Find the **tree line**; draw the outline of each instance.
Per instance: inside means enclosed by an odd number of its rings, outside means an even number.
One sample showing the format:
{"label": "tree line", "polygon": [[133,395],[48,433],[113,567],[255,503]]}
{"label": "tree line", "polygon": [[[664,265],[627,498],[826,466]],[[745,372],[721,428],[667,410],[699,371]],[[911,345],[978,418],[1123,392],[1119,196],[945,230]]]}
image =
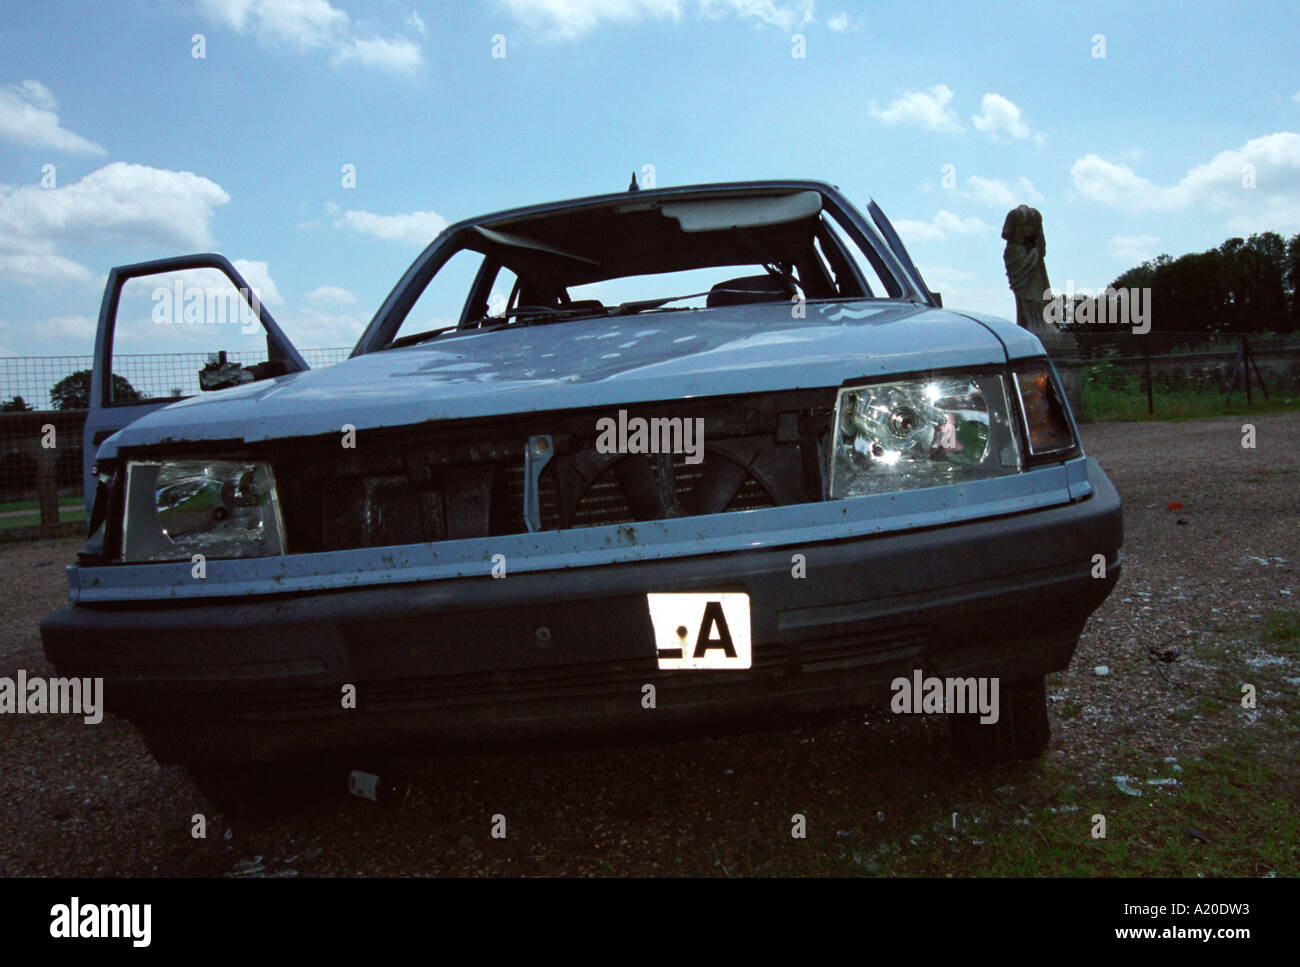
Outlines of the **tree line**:
{"label": "tree line", "polygon": [[[1300,330],[1300,233],[1288,240],[1274,232],[1262,232],[1245,239],[1233,236],[1216,248],[1175,258],[1162,254],[1122,273],[1111,284],[1112,289],[1147,288],[1151,289],[1152,331],[1246,334],[1266,332],[1287,333]],[[1078,331],[1087,331],[1087,326],[1066,327]]]}
{"label": "tree line", "polygon": [[[72,373],[54,384],[48,392],[53,410],[86,409],[89,405],[92,371],[88,369]],[[112,399],[117,402],[127,402],[147,399],[146,395],[138,391],[121,375],[112,374]],[[34,406],[23,399],[20,394],[0,403],[0,412],[25,412],[35,410]]]}

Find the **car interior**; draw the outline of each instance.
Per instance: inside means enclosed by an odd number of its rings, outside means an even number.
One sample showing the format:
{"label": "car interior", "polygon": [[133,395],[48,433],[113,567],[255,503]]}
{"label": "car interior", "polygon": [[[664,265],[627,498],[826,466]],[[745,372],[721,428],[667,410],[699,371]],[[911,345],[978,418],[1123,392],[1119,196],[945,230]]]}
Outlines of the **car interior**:
{"label": "car interior", "polygon": [[[902,292],[872,247],[853,245],[860,254],[855,260],[844,240],[845,227],[823,209],[823,198],[816,190],[731,198],[641,201],[566,209],[465,227],[455,233],[439,266],[462,250],[483,256],[462,306],[455,323],[391,338],[388,348],[411,344],[448,331],[501,328],[595,315],[805,300],[874,298],[869,271],[890,297]],[[575,298],[570,291],[581,287],[610,290],[612,282],[644,282],[647,277],[718,269],[704,288],[656,292],[652,299]],[[510,285],[508,297],[503,298],[502,282]]]}

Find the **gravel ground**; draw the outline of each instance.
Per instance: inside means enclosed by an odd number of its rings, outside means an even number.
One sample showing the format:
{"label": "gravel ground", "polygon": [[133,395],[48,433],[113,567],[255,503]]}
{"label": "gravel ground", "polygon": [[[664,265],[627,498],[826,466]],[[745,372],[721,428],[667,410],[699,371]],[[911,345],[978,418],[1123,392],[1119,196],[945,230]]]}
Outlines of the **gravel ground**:
{"label": "gravel ground", "polygon": [[[945,723],[929,717],[898,718],[874,713],[782,731],[668,744],[452,756],[428,761],[403,809],[392,811],[344,799],[287,820],[230,822],[214,813],[180,768],[155,764],[130,725],[110,717],[92,729],[67,716],[0,716],[0,875],[585,875],[826,870],[806,858],[836,852],[836,830],[878,823],[882,835],[898,835],[940,805],[1025,776],[1032,763],[972,771],[949,760]],[[1218,669],[1202,658],[1207,642],[1238,643],[1270,612],[1295,609],[1300,540],[1300,416],[1283,414],[1256,417],[1257,447],[1244,450],[1240,418],[1183,423],[1094,424],[1084,428],[1086,447],[1103,464],[1125,500],[1126,560],[1121,583],[1089,623],[1070,669],[1048,680],[1054,740],[1045,760],[1082,780],[1111,776],[1119,750],[1183,758],[1222,740],[1227,728],[1268,726],[1268,706],[1228,713],[1236,720],[1196,713],[1196,702],[1214,690]],[[37,621],[65,598],[61,569],[80,543],[72,539],[0,547],[0,676],[52,674],[40,647]],[[1300,669],[1280,658],[1244,656],[1261,668],[1261,691],[1300,684]],[[807,815],[807,840],[789,836],[793,813]],[[207,839],[190,836],[195,813],[208,819]],[[506,839],[489,835],[495,814],[506,818]],[[1297,756],[1292,733],[1271,754]]]}

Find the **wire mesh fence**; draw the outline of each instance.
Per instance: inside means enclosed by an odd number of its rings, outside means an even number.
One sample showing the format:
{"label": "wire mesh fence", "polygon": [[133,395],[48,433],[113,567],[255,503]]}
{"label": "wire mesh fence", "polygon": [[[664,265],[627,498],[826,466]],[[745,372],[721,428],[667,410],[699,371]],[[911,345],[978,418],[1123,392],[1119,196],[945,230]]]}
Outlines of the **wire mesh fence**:
{"label": "wire mesh fence", "polygon": [[[93,366],[93,356],[33,356],[29,357],[0,357],[0,405],[11,404],[15,397],[20,397],[23,404],[38,410],[70,408],[68,402],[76,402],[78,387],[84,399],[89,376],[52,398],[51,393],[64,379],[79,373],[88,374]],[[113,362],[114,375],[125,380],[141,399],[163,399],[195,395],[200,392],[198,372],[208,360],[210,354],[197,352],[166,354],[127,354],[115,356]],[[350,351],[347,346],[303,350],[302,355],[313,369],[344,361]],[[248,366],[267,361],[265,350],[227,353],[228,360]]]}
{"label": "wire mesh fence", "polygon": [[[1245,403],[1250,386],[1280,395],[1300,396],[1300,339],[1221,336],[1185,332],[1136,334],[1096,331],[1071,333],[1072,339],[1047,343],[1065,377],[1071,367],[1082,390],[1081,416],[1085,419],[1129,418],[1115,415],[1116,400],[1134,410],[1155,414],[1183,403],[1190,397],[1217,395],[1221,402],[1229,392]],[[82,429],[85,418],[84,401],[88,393],[88,377],[78,401],[76,394],[56,390],[62,380],[77,373],[88,375],[94,361],[91,356],[0,357],[0,411],[0,447],[0,541],[17,537],[64,532],[82,518]],[[209,359],[206,353],[121,355],[114,359],[115,373],[143,398],[163,399],[199,394],[198,372]],[[318,368],[343,361],[351,350],[338,347],[302,351],[310,366]],[[228,359],[248,366],[266,360],[265,352],[228,353]]]}
{"label": "wire mesh fence", "polygon": [[1134,411],[1129,404],[1138,401],[1149,415],[1178,410],[1186,415],[1205,407],[1194,404],[1215,398],[1226,405],[1232,397],[1251,405],[1256,395],[1300,396],[1300,338],[1235,335],[1210,336],[1196,333],[1151,333],[1140,336],[1087,333],[1075,336],[1073,352],[1066,352],[1081,373],[1084,418],[1113,418],[1119,413]]}
{"label": "wire mesh fence", "polygon": [[[83,492],[83,433],[93,356],[44,356],[36,357],[0,357],[0,541],[77,532],[84,517]],[[206,353],[128,354],[114,357],[115,376],[124,379],[141,399],[166,399],[199,394],[198,372],[209,359]],[[347,346],[302,350],[302,355],[313,369],[344,361],[350,351]],[[227,359],[249,366],[267,360],[266,352],[228,352]]]}
{"label": "wire mesh fence", "polygon": [[1264,353],[1300,346],[1300,334],[1243,334],[1176,331],[1149,331],[1145,333],[1133,333],[1131,328],[1110,326],[1085,329],[1074,327],[1064,331],[1072,339],[1079,355],[1088,360],[1103,358],[1129,359],[1151,357],[1173,357],[1206,355],[1219,356],[1236,354],[1244,337],[1255,352]]}

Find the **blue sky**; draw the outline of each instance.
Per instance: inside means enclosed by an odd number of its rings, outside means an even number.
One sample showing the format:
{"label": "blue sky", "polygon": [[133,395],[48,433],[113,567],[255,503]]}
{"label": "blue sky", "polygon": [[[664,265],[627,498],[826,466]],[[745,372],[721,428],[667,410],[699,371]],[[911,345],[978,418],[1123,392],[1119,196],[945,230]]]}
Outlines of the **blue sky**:
{"label": "blue sky", "polygon": [[[408,264],[446,222],[511,206],[624,189],[633,170],[663,186],[751,178],[809,177],[833,182],[861,207],[873,196],[897,225],[927,280],[953,306],[1013,317],[999,234],[1005,211],[1024,201],[1043,210],[1051,282],[1098,287],[1146,257],[1205,249],[1236,233],[1300,231],[1300,12],[1289,3],[988,4],[957,15],[944,3],[876,4],[820,0],[173,0],[115,3],[9,4],[0,43],[0,355],[90,354],[104,275],[112,265],[195,251],[220,251],[238,263],[299,348],[350,345]],[[171,331],[155,330],[149,349],[173,349]],[[344,187],[344,165],[355,166],[355,187]]]}

